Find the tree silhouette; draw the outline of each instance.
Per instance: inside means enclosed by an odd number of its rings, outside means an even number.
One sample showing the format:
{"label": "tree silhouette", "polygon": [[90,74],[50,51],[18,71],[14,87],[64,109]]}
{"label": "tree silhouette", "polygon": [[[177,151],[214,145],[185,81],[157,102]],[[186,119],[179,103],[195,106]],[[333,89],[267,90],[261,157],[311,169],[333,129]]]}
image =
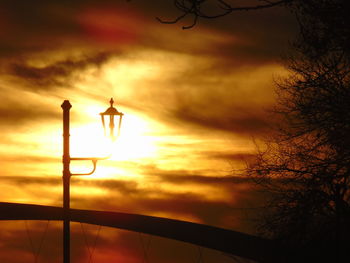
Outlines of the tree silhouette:
{"label": "tree silhouette", "polygon": [[255,163],[248,166],[247,173],[259,179],[258,183],[271,194],[271,200],[264,214],[260,228],[264,234],[277,239],[289,246],[295,246],[303,254],[288,255],[291,262],[297,257],[299,262],[344,262],[350,256],[346,254],[346,246],[350,239],[350,82],[349,21],[347,12],[349,3],[345,0],[308,0],[295,5],[293,11],[297,15],[300,28],[300,35],[294,45],[295,53],[287,59],[287,67],[290,71],[290,77],[279,82],[277,87],[278,103],[276,110],[283,122],[267,143],[267,147],[259,152]]}

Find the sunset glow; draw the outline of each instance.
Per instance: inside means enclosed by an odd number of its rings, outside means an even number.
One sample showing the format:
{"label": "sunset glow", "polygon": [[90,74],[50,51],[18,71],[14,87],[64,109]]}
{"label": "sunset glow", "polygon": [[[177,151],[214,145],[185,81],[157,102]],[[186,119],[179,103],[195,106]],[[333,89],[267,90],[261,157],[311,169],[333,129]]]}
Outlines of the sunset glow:
{"label": "sunset glow", "polygon": [[[62,206],[62,179],[63,131],[61,103],[65,100],[70,100],[70,157],[110,157],[105,160],[98,161],[95,173],[88,176],[72,176],[70,183],[71,208],[112,211],[158,216],[195,222],[250,233],[255,232],[248,218],[253,214],[253,209],[242,212],[242,208],[260,207],[263,197],[241,172],[270,127],[276,124],[267,112],[275,103],[274,81],[287,73],[278,59],[293,31],[293,23],[288,15],[279,11],[267,10],[265,14],[250,13],[245,16],[234,16],[232,21],[223,19],[209,25],[206,21],[192,30],[182,30],[180,25],[161,25],[154,17],[172,18],[177,16],[160,0],[153,6],[131,1],[79,1],[68,4],[64,1],[37,1],[32,3],[14,0],[0,3],[0,90],[1,94],[0,117],[1,134],[0,161],[0,201],[45,205]],[[193,262],[198,258],[199,248],[178,242],[152,237],[146,260],[142,239],[148,240],[148,236],[121,230],[102,228],[97,244],[93,262],[152,262],[156,263]],[[12,263],[33,262],[33,254],[27,242],[27,232],[24,222],[4,222],[0,239],[0,262]],[[61,225],[57,222],[50,222],[38,262],[61,263]],[[111,96],[117,109],[124,114],[119,137],[114,143],[104,134],[100,113],[108,109]],[[76,263],[88,262],[89,254],[81,227],[78,223],[72,223],[72,257]],[[71,173],[89,173],[93,167],[93,162],[72,160],[70,164]],[[203,250],[209,259],[203,262],[233,262],[230,258],[210,250]],[[39,241],[46,222],[29,222],[30,231]],[[87,228],[88,242],[93,243],[97,228]],[[27,261],[11,260],[17,254]],[[283,22],[289,31],[279,27]],[[176,255],[171,254],[178,248],[180,252]]]}

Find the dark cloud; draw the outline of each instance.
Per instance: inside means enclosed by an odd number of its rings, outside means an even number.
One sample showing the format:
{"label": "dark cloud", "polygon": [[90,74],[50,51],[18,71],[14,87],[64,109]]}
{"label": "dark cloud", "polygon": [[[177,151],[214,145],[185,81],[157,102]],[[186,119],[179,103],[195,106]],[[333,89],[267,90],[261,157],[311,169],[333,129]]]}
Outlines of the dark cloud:
{"label": "dark cloud", "polygon": [[[72,194],[71,199],[71,207],[75,208],[125,212],[152,215],[168,215],[173,218],[195,218],[195,221],[211,225],[231,228],[235,230],[253,233],[254,229],[251,223],[256,213],[261,211],[262,204],[266,199],[265,193],[259,191],[259,187],[253,183],[253,178],[234,176],[217,177],[213,176],[203,176],[199,174],[192,174],[185,170],[167,171],[149,167],[154,172],[144,178],[144,182],[131,180],[113,180],[109,179],[91,180],[83,180],[74,176],[71,181]],[[23,191],[39,197],[47,193],[44,187],[54,187],[63,184],[60,176],[35,177],[31,176],[9,176],[0,178],[1,185],[15,185],[21,187]],[[90,187],[103,190],[105,196],[90,194],[88,198],[83,192],[73,192],[78,187]],[[201,186],[208,187],[227,195],[227,199],[215,198],[212,193],[208,196],[201,190]],[[61,198],[55,192],[51,198],[58,198],[54,203],[61,204]],[[33,192],[39,185],[42,190]],[[183,187],[188,190],[178,192]],[[173,185],[174,191],[169,190]]]}
{"label": "dark cloud", "polygon": [[16,96],[16,93],[21,94],[18,90],[14,89],[10,89],[12,90],[4,92],[3,96],[1,100],[0,109],[0,127],[5,127],[8,129],[14,129],[19,127],[17,126],[23,126],[23,123],[27,123],[40,120],[46,120],[47,122],[61,118],[61,114],[51,108],[47,107],[47,104],[41,102],[30,100],[26,100],[21,96]]}
{"label": "dark cloud", "polygon": [[203,154],[209,157],[213,158],[236,161],[249,161],[256,158],[256,155],[251,153],[237,153],[221,152],[217,152],[211,151],[213,152],[204,152]]}
{"label": "dark cloud", "polygon": [[38,185],[37,184],[48,186],[47,185],[51,186],[55,186],[61,184],[62,182],[62,178],[57,176],[48,177],[34,176],[2,176],[0,180],[4,183],[12,183],[18,186]]}
{"label": "dark cloud", "polygon": [[[266,133],[273,123],[274,120],[266,110],[270,106],[267,102],[263,107],[257,103],[249,100],[253,97],[248,97],[240,87],[228,87],[226,83],[222,85],[213,83],[202,86],[199,84],[191,86],[197,87],[197,91],[193,87],[191,93],[191,91],[184,94],[176,93],[177,98],[176,107],[169,113],[177,120],[191,124],[195,124],[201,128],[210,130],[214,129],[232,132],[238,134],[248,136]],[[266,99],[261,94],[262,100]],[[259,92],[256,92],[256,96],[259,96]],[[267,94],[272,95],[267,92]],[[237,84],[241,85],[242,83]]]}
{"label": "dark cloud", "polygon": [[[147,177],[147,179],[152,181],[182,185],[193,183],[200,185],[216,185],[224,190],[225,189],[233,189],[239,185],[250,185],[254,179],[240,176],[205,176],[197,174],[192,174],[185,170],[175,170],[169,171],[154,168]],[[155,192],[159,194],[167,195],[167,193],[151,187],[149,188],[144,188],[143,185],[135,181],[127,180],[108,179],[92,180],[83,180],[78,177],[72,177],[72,185],[79,186],[94,187],[106,189],[112,192],[118,192],[122,194],[148,196],[146,195],[151,195]],[[34,184],[49,185],[53,186],[61,184],[62,180],[60,176],[48,176],[44,177],[40,176],[3,176],[0,180],[4,182],[10,183],[12,182],[17,185],[27,185]]]}
{"label": "dark cloud", "polygon": [[[213,177],[185,174],[187,171],[162,171],[145,178],[146,188],[144,183],[130,180],[83,180],[73,176],[71,183],[71,207],[75,208],[111,211],[118,211],[151,215],[168,215],[173,218],[185,219],[191,218],[198,222],[211,225],[219,226],[252,233],[254,230],[250,221],[263,202],[264,195],[258,191],[256,186],[252,186],[251,179],[231,176],[223,177]],[[22,188],[23,193],[30,193],[34,198],[38,198],[49,193],[45,187],[55,187],[63,184],[60,176],[33,177],[29,176],[10,176],[0,178],[1,185],[15,185]],[[206,193],[196,189],[196,187],[209,186],[223,193],[229,193],[227,200],[206,196]],[[96,195],[92,192],[88,196],[81,192],[74,192],[78,186],[102,189],[105,195]],[[177,189],[187,187],[185,192],[169,191],[161,185],[173,185]],[[55,205],[61,205],[61,197],[52,192],[52,199],[57,198]]]}
{"label": "dark cloud", "polygon": [[112,194],[117,192],[124,195],[139,195],[148,194],[153,190],[147,189],[148,190],[142,189],[142,187],[138,182],[129,180],[106,179],[89,181],[87,180],[81,180],[73,178],[72,182],[74,185],[87,186],[100,188],[109,190]]}
{"label": "dark cloud", "polygon": [[[100,187],[109,191],[105,198],[96,196],[88,200],[82,200],[78,197],[73,198],[72,202],[76,208],[118,211],[146,214],[150,215],[167,214],[174,218],[197,218],[201,223],[230,228],[240,231],[254,233],[254,225],[252,221],[261,210],[267,197],[264,192],[261,192],[258,185],[254,183],[254,178],[230,175],[224,176],[205,176],[185,170],[163,170],[153,166],[144,166],[142,169],[146,175],[144,182],[117,180],[96,180],[89,182],[84,181],[78,182],[74,180],[72,185],[84,185]],[[209,187],[229,196],[226,200],[219,198],[216,199],[205,194],[200,187]],[[183,187],[188,190],[179,192],[175,189],[181,190]],[[174,191],[166,190],[173,185]]]}
{"label": "dark cloud", "polygon": [[[71,182],[72,186],[79,186],[100,188],[114,192],[119,192],[123,194],[128,194],[130,195],[135,194],[150,193],[151,190],[142,190],[137,182],[133,181],[117,180],[104,180],[106,179],[98,180],[83,180],[78,177],[72,177]],[[62,177],[60,176],[54,175],[52,176],[1,176],[0,181],[1,182],[9,184],[14,184],[18,186],[28,186],[32,185],[53,186],[62,185]]]}
{"label": "dark cloud", "polygon": [[49,120],[54,120],[62,117],[60,113],[47,109],[43,110],[36,106],[28,104],[26,105],[17,105],[13,107],[4,103],[0,106],[0,119],[1,117],[0,127],[6,127],[9,129],[13,129],[13,128],[21,125],[26,122],[30,122],[32,121],[44,119],[48,121]]}
{"label": "dark cloud", "polygon": [[253,179],[249,178],[234,176],[207,176],[188,174],[188,171],[174,171],[166,173],[166,172],[155,174],[154,177],[158,177],[159,181],[165,182],[182,185],[183,184],[194,183],[199,185],[203,184],[204,185],[216,185],[220,187],[224,190],[226,188],[230,189],[230,188],[234,189],[236,185],[244,184],[248,185]]}
{"label": "dark cloud", "polygon": [[150,215],[157,215],[161,214],[166,217],[185,220],[195,221],[200,223],[232,229],[238,231],[254,233],[254,228],[252,221],[258,212],[260,212],[262,207],[259,198],[264,198],[263,195],[255,190],[249,190],[237,190],[232,193],[236,202],[219,200],[208,200],[205,195],[192,193],[186,193],[180,194],[161,192],[156,195],[142,195],[142,190],[138,196],[126,194],[123,197],[110,195],[108,198],[91,198],[87,201],[75,199],[72,203],[73,206],[78,208],[102,210],[107,211],[118,211]]}
{"label": "dark cloud", "polygon": [[[131,26],[133,22],[141,18],[129,8],[127,3],[123,1],[84,1],[80,0],[74,1],[59,1],[55,0],[45,1],[41,0],[27,1],[15,0],[11,1],[5,0],[0,2],[0,8],[2,14],[3,22],[6,26],[6,30],[2,34],[2,39],[0,42],[0,53],[5,56],[10,55],[16,55],[34,51],[43,50],[66,46],[87,45],[94,45],[100,42],[106,44],[113,42],[114,45],[124,43],[134,38],[137,33],[137,28]],[[110,26],[108,23],[115,23]]]}
{"label": "dark cloud", "polygon": [[[248,57],[269,61],[279,59],[281,55],[289,49],[289,44],[295,37],[297,30],[296,20],[293,14],[287,9],[283,7],[278,7],[264,10],[249,12],[237,12],[228,17],[214,21],[213,20],[207,21],[206,25],[210,26],[210,24],[221,30],[232,33],[238,37],[244,39],[246,44],[237,50],[231,48],[231,52],[244,53]],[[229,52],[227,48],[225,53]]]}
{"label": "dark cloud", "polygon": [[[270,125],[268,119],[264,116],[248,115],[250,114],[243,115],[240,111],[240,116],[236,116],[232,113],[224,112],[224,114],[220,114],[212,116],[191,111],[184,107],[175,112],[174,116],[179,119],[199,126],[203,128],[210,129],[214,129],[227,131],[243,135],[247,135],[249,136],[259,134],[266,133]],[[232,112],[236,112],[235,111],[233,106]]]}
{"label": "dark cloud", "polygon": [[[231,63],[264,63],[275,60],[284,52],[295,31],[295,19],[285,8],[276,8],[255,12],[237,12],[221,19],[200,20],[197,26],[191,30],[180,30],[183,22],[173,25],[160,24],[153,18],[157,16],[171,19],[179,14],[171,1],[154,0],[150,1],[114,1],[110,0],[96,1],[86,1],[78,0],[68,4],[67,1],[44,1],[40,0],[32,1],[3,1],[0,5],[6,30],[3,34],[0,46],[0,53],[18,55],[18,52],[31,52],[37,50],[45,50],[68,45],[107,45],[111,43],[115,46],[128,40],[146,47],[174,51],[180,53],[201,54],[231,58]],[[215,45],[208,47],[204,43],[214,37],[219,35],[222,41],[216,41]],[[193,39],[197,37],[202,40],[194,44]]]}
{"label": "dark cloud", "polygon": [[71,77],[74,73],[82,71],[90,67],[98,68],[99,67],[110,59],[113,53],[105,52],[101,52],[96,54],[89,54],[74,60],[75,59],[66,59],[59,61],[53,63],[43,67],[37,67],[29,65],[25,63],[17,63],[17,62],[10,64],[7,74],[10,74],[15,77],[26,82],[29,86],[31,90],[36,91],[43,90],[41,89],[47,90],[54,87],[70,86],[71,81]]}
{"label": "dark cloud", "polygon": [[[87,200],[83,200],[78,196],[72,196],[72,206],[76,208],[128,212],[152,215],[163,214],[167,214],[174,218],[195,218],[205,224],[225,227],[252,233],[255,231],[251,222],[256,214],[261,210],[262,204],[266,198],[265,194],[259,191],[259,187],[253,183],[253,178],[234,176],[217,177],[213,176],[204,176],[197,174],[190,174],[187,170],[169,171],[148,167],[154,171],[145,178],[146,188],[142,182],[118,180],[102,180],[86,181],[72,180],[72,187],[79,185],[84,186],[93,186],[107,190],[106,197],[92,196]],[[199,190],[196,190],[196,186],[211,187],[229,195],[228,200],[216,199],[206,195]],[[177,193],[172,191],[168,191],[162,187],[163,184],[172,185],[177,189],[184,187],[188,191]]]}
{"label": "dark cloud", "polygon": [[273,125],[276,125],[277,121],[270,110],[273,106],[274,100],[274,91],[273,74],[274,70],[282,70],[277,66],[254,68],[234,68],[222,70],[220,63],[215,67],[215,62],[200,64],[200,60],[188,61],[191,66],[180,68],[178,73],[159,80],[145,80],[134,94],[135,99],[126,102],[127,106],[174,126],[184,127],[189,132],[198,132],[205,133],[211,130],[230,132],[246,136],[265,135]]}
{"label": "dark cloud", "polygon": [[[230,15],[216,19],[199,19],[197,26],[189,30],[181,30],[182,25],[188,25],[192,23],[192,18],[190,15],[185,19],[174,25],[161,24],[161,27],[167,29],[173,33],[163,38],[156,34],[150,34],[144,41],[145,46],[155,46],[156,48],[173,51],[181,53],[199,54],[227,59],[223,68],[228,67],[234,67],[248,65],[259,65],[279,61],[282,54],[289,52],[289,43],[294,39],[297,30],[296,19],[288,9],[282,7],[278,7],[259,11],[245,12],[234,12]],[[165,20],[171,20],[181,13],[167,1],[153,1],[155,4],[151,11],[146,5],[139,4],[152,15],[161,17]],[[203,41],[198,41],[198,45],[194,45],[191,41],[192,36],[196,36]],[[204,44],[208,40],[214,40],[214,44],[209,47]],[[213,8],[208,12],[215,12]],[[206,1],[212,3],[215,1]]]}

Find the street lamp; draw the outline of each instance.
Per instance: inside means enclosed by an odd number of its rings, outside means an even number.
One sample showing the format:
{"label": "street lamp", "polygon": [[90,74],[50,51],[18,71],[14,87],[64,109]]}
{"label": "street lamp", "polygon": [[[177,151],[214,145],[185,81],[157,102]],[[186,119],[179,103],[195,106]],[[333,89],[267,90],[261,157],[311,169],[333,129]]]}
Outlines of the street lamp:
{"label": "street lamp", "polygon": [[113,141],[117,138],[114,135],[114,129],[115,125],[114,122],[114,118],[115,116],[119,116],[118,132],[117,136],[118,138],[120,134],[120,130],[122,119],[122,118],[124,114],[120,112],[115,108],[113,106],[114,101],[112,97],[110,101],[110,106],[105,112],[101,113],[100,113],[105,135],[106,135],[105,121],[104,117],[107,116],[109,116],[109,123],[110,133],[110,137]]}
{"label": "street lamp", "polygon": [[[64,100],[61,106],[63,110],[63,156],[62,160],[63,164],[63,253],[63,257],[64,263],[70,263],[70,177],[73,176],[90,175],[94,173],[98,160],[104,160],[109,158],[109,156],[104,158],[96,157],[70,157],[70,139],[69,141],[70,133],[70,110],[72,106],[68,100]],[[105,123],[104,116],[109,116],[110,137],[113,141],[115,140],[114,131],[114,117],[119,115],[118,134],[119,137],[121,124],[123,114],[113,107],[113,97],[110,101],[111,106],[104,112],[100,114],[102,119],[102,124],[105,131]],[[70,161],[74,160],[85,160],[92,161],[93,165],[93,169],[88,173],[71,174],[70,170]]]}

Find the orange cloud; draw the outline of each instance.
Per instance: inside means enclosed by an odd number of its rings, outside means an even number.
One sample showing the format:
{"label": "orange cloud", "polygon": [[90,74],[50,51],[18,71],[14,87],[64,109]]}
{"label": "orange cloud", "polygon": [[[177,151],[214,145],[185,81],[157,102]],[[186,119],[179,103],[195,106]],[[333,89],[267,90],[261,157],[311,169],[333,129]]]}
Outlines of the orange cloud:
{"label": "orange cloud", "polygon": [[124,9],[114,7],[102,6],[97,7],[87,7],[78,13],[76,17],[77,22],[81,27],[86,37],[98,43],[109,44],[122,44],[134,42],[138,39],[142,29],[141,17],[136,12]]}

